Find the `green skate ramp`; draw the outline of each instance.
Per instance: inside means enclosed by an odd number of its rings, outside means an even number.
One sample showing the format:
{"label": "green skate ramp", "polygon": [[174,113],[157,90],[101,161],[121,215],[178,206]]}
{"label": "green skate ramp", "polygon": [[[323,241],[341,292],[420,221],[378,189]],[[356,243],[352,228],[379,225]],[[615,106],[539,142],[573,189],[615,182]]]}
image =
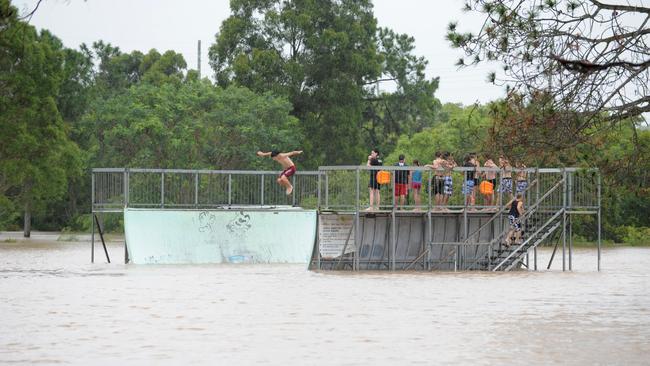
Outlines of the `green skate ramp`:
{"label": "green skate ramp", "polygon": [[127,208],[124,213],[125,236],[130,263],[141,264],[192,264],[217,263],[308,263],[315,240],[316,232],[316,212],[296,209],[250,210],[241,209],[225,210],[203,210],[137,209]]}

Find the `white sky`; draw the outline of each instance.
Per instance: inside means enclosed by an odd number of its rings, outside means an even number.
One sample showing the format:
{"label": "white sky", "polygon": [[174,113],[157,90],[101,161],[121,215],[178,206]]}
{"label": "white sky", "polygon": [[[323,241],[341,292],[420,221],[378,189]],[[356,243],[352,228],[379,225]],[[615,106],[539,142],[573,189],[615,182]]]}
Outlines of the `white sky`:
{"label": "white sky", "polygon": [[[82,43],[92,44],[95,40],[103,40],[117,46],[124,52],[139,50],[145,52],[154,47],[161,53],[170,49],[183,54],[190,68],[197,68],[197,40],[202,40],[202,75],[212,76],[213,72],[208,63],[207,53],[222,22],[230,13],[228,0],[212,0],[208,1],[190,0],[44,0],[31,20],[32,26],[48,29],[61,39],[67,47],[76,48]],[[481,18],[461,12],[462,0],[431,1],[427,0],[375,0],[375,15],[380,26],[413,36],[416,43],[415,53],[429,60],[427,77],[440,76],[440,87],[436,95],[442,102],[459,102],[470,105],[476,101],[485,102],[501,97],[504,92],[502,87],[495,86],[486,82],[488,71],[498,71],[498,65],[459,70],[453,65],[462,55],[460,51],[452,49],[445,40],[446,28],[450,21],[459,20],[462,30],[479,26]],[[22,11],[34,8],[37,0],[14,0],[13,4]]]}

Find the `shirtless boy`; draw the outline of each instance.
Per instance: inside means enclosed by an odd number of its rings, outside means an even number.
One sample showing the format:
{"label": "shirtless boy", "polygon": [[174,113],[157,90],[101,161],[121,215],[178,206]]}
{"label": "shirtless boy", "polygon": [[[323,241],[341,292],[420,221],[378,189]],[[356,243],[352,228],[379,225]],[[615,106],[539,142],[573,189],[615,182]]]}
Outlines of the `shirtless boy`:
{"label": "shirtless boy", "polygon": [[435,197],[435,205],[440,207],[443,203],[444,184],[443,169],[445,161],[442,157],[442,153],[436,150],[435,154],[435,158],[432,163],[424,166],[434,170],[434,174],[433,189]]}
{"label": "shirtless boy", "polygon": [[256,156],[265,157],[270,157],[281,165],[284,169],[277,179],[277,183],[286,188],[286,194],[289,195],[293,192],[293,187],[288,178],[294,175],[296,171],[296,168],[290,157],[301,154],[303,151],[293,151],[285,153],[278,152],[276,149],[270,152],[266,152],[258,151]]}

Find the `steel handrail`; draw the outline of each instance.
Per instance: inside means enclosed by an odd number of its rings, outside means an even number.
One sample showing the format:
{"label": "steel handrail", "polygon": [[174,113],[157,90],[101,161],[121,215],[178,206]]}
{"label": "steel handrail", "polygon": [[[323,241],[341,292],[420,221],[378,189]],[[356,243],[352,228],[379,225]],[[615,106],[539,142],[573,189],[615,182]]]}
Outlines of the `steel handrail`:
{"label": "steel handrail", "polygon": [[[526,219],[536,211],[541,202],[558,188],[564,182],[564,178],[562,178],[543,195],[527,210],[525,214],[520,217],[520,221],[524,221]],[[489,246],[492,247],[495,243],[499,242],[502,238],[510,229],[503,230],[500,234],[490,241]],[[468,270],[473,268],[479,261],[484,258],[477,258],[471,265],[467,267]]]}

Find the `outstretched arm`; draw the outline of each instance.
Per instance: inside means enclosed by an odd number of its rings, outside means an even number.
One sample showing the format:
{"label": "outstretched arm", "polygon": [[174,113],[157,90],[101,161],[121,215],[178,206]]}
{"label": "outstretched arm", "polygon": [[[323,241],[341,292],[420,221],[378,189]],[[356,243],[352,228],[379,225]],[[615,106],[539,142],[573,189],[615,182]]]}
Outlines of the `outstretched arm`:
{"label": "outstretched arm", "polygon": [[288,157],[292,157],[293,156],[302,154],[303,151],[301,150],[297,150],[299,151],[293,151],[282,154]]}
{"label": "outstretched arm", "polygon": [[267,157],[271,156],[271,152],[265,152],[259,151],[255,154],[257,154],[257,156],[262,157]]}

